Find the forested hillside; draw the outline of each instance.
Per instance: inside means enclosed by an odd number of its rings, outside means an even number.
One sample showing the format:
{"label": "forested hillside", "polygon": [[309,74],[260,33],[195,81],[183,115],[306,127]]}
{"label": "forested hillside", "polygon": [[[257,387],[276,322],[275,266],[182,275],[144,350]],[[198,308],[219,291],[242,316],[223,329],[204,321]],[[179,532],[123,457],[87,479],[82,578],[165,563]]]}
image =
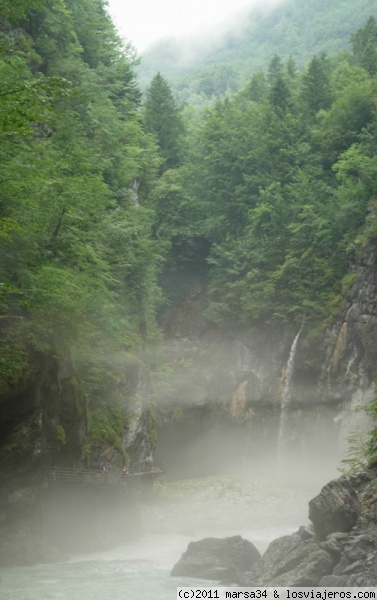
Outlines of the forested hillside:
{"label": "forested hillside", "polygon": [[[61,420],[56,416],[56,442],[62,446],[76,417],[84,414],[87,431],[82,441],[89,454],[91,442],[102,441],[112,444],[122,453],[122,428],[130,413],[124,400],[130,385],[127,369],[138,360],[137,352],[153,324],[155,306],[159,298],[156,275],[160,262],[159,249],[150,234],[153,214],[145,205],[159,165],[153,138],[145,132],[139,115],[140,97],[133,70],[134,62],[132,49],[123,47],[101,0],[7,0],[1,3],[0,34],[0,66],[2,82],[0,97],[0,176],[1,196],[0,231],[1,253],[0,324],[1,334],[0,389],[3,398],[13,398],[32,385],[49,356],[70,365],[72,388],[76,390],[76,413]],[[9,417],[3,410],[5,424]]]}
{"label": "forested hillside", "polygon": [[160,179],[153,197],[156,235],[171,244],[171,254],[165,269],[165,280],[171,281],[179,270],[208,282],[209,302],[206,317],[223,326],[240,326],[270,322],[300,321],[305,314],[307,320],[322,324],[340,308],[343,295],[354,279],[348,272],[350,261],[376,233],[375,211],[377,176],[376,147],[376,78],[377,24],[371,16],[366,24],[351,36],[352,52],[348,55],[314,56],[302,73],[291,57],[287,62],[275,55],[266,71],[255,74],[247,86],[231,98],[220,101],[206,112],[204,118],[189,136],[186,158],[180,168],[166,171]]}
{"label": "forested hillside", "polygon": [[220,98],[241,88],[255,72],[267,69],[269,62],[276,53],[284,60],[292,56],[301,69],[314,56],[323,52],[331,54],[350,49],[349,39],[352,32],[364,23],[371,14],[377,17],[376,6],[374,0],[334,0],[330,3],[323,0],[313,0],[306,2],[299,0],[287,0],[273,8],[253,10],[240,16],[239,22],[231,22],[227,33],[208,32],[207,36],[198,39],[189,37],[185,40],[171,38],[154,44],[151,49],[146,51],[138,68],[138,77],[144,89],[158,70],[168,79],[179,102],[200,105],[214,98]]}

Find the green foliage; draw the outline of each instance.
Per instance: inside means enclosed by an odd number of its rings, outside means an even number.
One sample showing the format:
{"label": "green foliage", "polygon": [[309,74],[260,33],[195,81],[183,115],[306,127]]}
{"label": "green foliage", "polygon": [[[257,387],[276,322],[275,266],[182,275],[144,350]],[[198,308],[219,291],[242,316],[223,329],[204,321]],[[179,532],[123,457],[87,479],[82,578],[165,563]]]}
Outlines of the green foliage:
{"label": "green foliage", "polygon": [[377,72],[377,24],[376,19],[371,15],[366,24],[360,28],[351,36],[351,40],[353,48],[354,59],[356,63],[360,65],[368,71],[370,75],[375,75]]}
{"label": "green foliage", "polygon": [[110,411],[108,405],[107,407],[101,406],[103,407],[96,407],[90,414],[89,433],[94,440],[101,441],[113,446],[121,453],[123,453],[122,441],[123,421],[123,415],[118,411]]}
{"label": "green foliage", "polygon": [[160,171],[164,172],[169,169],[177,167],[181,163],[183,154],[182,142],[183,124],[168,83],[158,72],[147,91],[147,96],[145,104],[145,123],[147,131],[154,135],[156,139],[162,160]]}
{"label": "green foliage", "polygon": [[66,442],[66,434],[64,429],[62,425],[57,425],[55,428],[55,432],[57,441],[61,444],[64,445]]}
{"label": "green foliage", "polygon": [[364,74],[364,81],[360,81],[360,74],[357,68],[349,73],[348,83],[338,94],[329,110],[320,112],[318,120],[318,128],[313,129],[314,139],[320,146],[323,156],[323,160],[332,164],[336,163],[341,153],[346,151],[352,144],[357,143],[364,129],[374,122],[375,114],[375,82]]}
{"label": "green foliage", "polygon": [[26,341],[15,334],[15,329],[11,328],[4,332],[3,330],[3,338],[0,345],[0,394],[6,394],[16,390],[27,382],[31,374],[30,359]]}
{"label": "green foliage", "polygon": [[181,407],[177,407],[173,409],[172,416],[172,421],[173,423],[177,423],[181,422],[184,418],[184,411]]}
{"label": "green foliage", "polygon": [[[146,206],[155,183],[159,162],[155,144],[144,129],[139,110],[141,96],[134,75],[135,57],[131,47],[122,45],[102,0],[35,0],[31,2],[2,0],[0,26],[0,74],[2,81],[0,96],[0,330],[1,336],[0,373],[0,392],[6,394],[14,393],[28,383],[36,353],[70,358],[75,368],[71,381],[74,390],[77,414],[87,418],[88,433],[83,459],[90,460],[90,444],[100,442],[116,447],[122,454],[122,424],[130,418],[127,403],[133,392],[125,374],[152,330],[156,330],[155,313],[161,297],[157,282],[163,251],[152,237],[153,212]],[[56,439],[63,445],[70,432],[57,426]]]}
{"label": "green foliage", "polygon": [[249,99],[254,101],[259,102],[267,97],[268,91],[268,87],[266,79],[264,72],[259,72],[254,74],[251,80],[246,89],[245,94]]}
{"label": "green foliage", "polygon": [[77,414],[85,414],[87,429],[86,444],[91,444],[100,442],[105,448],[112,445],[124,458],[123,439],[123,430],[125,426],[133,417],[131,406],[132,402],[132,388],[125,373],[131,368],[134,358],[123,353],[109,355],[109,349],[105,340],[102,349],[85,349],[81,346],[73,345],[71,349],[75,374],[71,381],[75,391]]}
{"label": "green foliage", "polygon": [[150,425],[147,430],[147,433],[148,439],[153,449],[154,447],[155,449],[158,439],[158,437],[157,432],[154,426]]}
{"label": "green foliage", "polygon": [[268,67],[267,72],[267,81],[271,89],[277,81],[283,76],[283,62],[281,58],[276,53],[271,60]]}
{"label": "green foliage", "polygon": [[366,405],[357,409],[358,411],[362,411],[367,414],[371,421],[371,429],[367,432],[363,429],[355,429],[348,438],[348,447],[347,456],[342,462],[341,472],[346,475],[351,475],[368,467],[368,465],[376,464],[377,458],[377,389],[376,387],[374,398]]}
{"label": "green foliage", "polygon": [[341,306],[342,296],[353,277],[345,278],[351,253],[376,233],[374,202],[377,194],[375,77],[356,64],[353,56],[328,59],[323,55],[311,59],[303,74],[277,56],[271,60],[267,75],[260,73],[252,78],[250,85],[233,97],[218,102],[206,112],[190,134],[186,164],[179,169],[167,171],[156,186],[153,201],[156,218],[156,234],[170,245],[165,266],[164,290],[168,291],[168,281],[178,282],[177,265],[184,265],[187,277],[193,264],[200,279],[202,259],[207,262],[208,302],[206,317],[224,327],[250,325],[262,322],[301,322],[303,312],[312,326],[325,323]]}
{"label": "green foliage", "polygon": [[18,21],[26,16],[27,12],[31,9],[40,9],[45,4],[47,0],[0,0],[0,11],[3,16],[6,17],[12,21]]}
{"label": "green foliage", "polygon": [[287,84],[283,75],[278,75],[271,86],[269,96],[270,101],[276,112],[283,114],[287,111],[290,105],[290,92],[288,84]]}
{"label": "green foliage", "polygon": [[[115,323],[124,322],[125,330],[137,329],[139,320],[152,316],[155,295],[149,292],[157,273],[158,253],[150,239],[151,218],[146,209],[133,206],[131,188],[136,179],[142,191],[152,184],[153,167],[148,171],[149,183],[143,187],[146,170],[145,155],[157,164],[152,147],[142,129],[136,111],[135,83],[128,49],[123,50],[102,3],[88,1],[80,20],[76,21],[76,12],[84,8],[75,3],[49,5],[30,13],[25,27],[33,52],[37,51],[44,71],[58,73],[53,78],[29,71],[28,55],[18,57],[17,69],[13,68],[14,50],[4,53],[3,59],[7,82],[0,104],[4,114],[0,178],[2,193],[0,228],[3,254],[1,264],[4,286],[3,301],[5,305],[18,293],[23,306],[29,310],[33,327],[46,337],[52,336],[64,342],[84,335],[95,337],[90,332],[107,330],[106,335],[117,336]],[[55,54],[44,46],[51,40],[58,44],[60,38],[52,35],[55,25],[64,31],[64,53]],[[61,75],[72,77],[69,96],[56,82],[63,81]],[[80,43],[91,48],[82,55]],[[96,30],[101,30],[101,43],[96,37]]]}
{"label": "green foliage", "polygon": [[89,467],[91,463],[91,448],[90,444],[85,444],[83,447],[82,454],[82,458],[85,464]]}
{"label": "green foliage", "polygon": [[330,74],[326,58],[323,54],[321,57],[315,57],[310,61],[306,71],[302,78],[302,97],[310,112],[316,113],[320,110],[330,108],[332,92],[330,85]]}
{"label": "green foliage", "polygon": [[342,290],[342,294],[344,297],[347,293],[353,286],[356,282],[358,278],[357,274],[355,273],[347,273],[342,279],[342,285],[341,292]]}
{"label": "green foliage", "polygon": [[355,430],[347,437],[348,447],[346,455],[346,458],[341,461],[341,466],[340,470],[343,475],[350,476],[365,469],[370,461],[370,457],[368,449],[367,434],[363,431],[359,430]]}
{"label": "green foliage", "polygon": [[376,388],[374,397],[372,401],[366,406],[365,410],[367,414],[371,419],[372,423],[372,427],[369,433],[369,437],[367,443],[367,447],[366,452],[368,459],[368,463],[376,463],[377,459],[377,390]]}

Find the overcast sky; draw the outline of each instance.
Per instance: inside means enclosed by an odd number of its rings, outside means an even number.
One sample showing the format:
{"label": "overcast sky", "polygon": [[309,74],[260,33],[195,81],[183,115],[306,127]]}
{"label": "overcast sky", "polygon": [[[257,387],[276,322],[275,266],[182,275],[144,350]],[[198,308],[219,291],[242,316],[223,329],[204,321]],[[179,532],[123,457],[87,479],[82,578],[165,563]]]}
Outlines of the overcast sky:
{"label": "overcast sky", "polygon": [[232,18],[234,14],[248,7],[257,6],[266,7],[284,0],[108,0],[109,11],[121,35],[133,44],[140,54],[154,41],[167,36],[181,36],[186,34],[199,32],[207,27],[214,28]]}

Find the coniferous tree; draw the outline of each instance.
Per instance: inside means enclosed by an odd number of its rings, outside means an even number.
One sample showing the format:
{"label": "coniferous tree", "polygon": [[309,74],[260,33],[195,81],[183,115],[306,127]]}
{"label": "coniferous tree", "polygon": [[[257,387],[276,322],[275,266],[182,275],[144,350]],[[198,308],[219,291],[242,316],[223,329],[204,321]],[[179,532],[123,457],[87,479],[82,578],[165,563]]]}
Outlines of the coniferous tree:
{"label": "coniferous tree", "polygon": [[302,85],[302,97],[310,112],[315,113],[322,109],[328,109],[331,103],[331,90],[329,74],[329,68],[327,62],[326,56],[322,55],[321,57],[314,56],[310,62],[306,71],[303,76]]}
{"label": "coniferous tree", "polygon": [[279,112],[284,113],[288,108],[290,104],[290,99],[291,95],[290,92],[289,87],[283,75],[278,75],[271,85],[269,96],[270,101],[273,107]]}
{"label": "coniferous tree", "polygon": [[367,70],[371,76],[377,74],[377,23],[375,18],[371,16],[364,27],[359,28],[351,37],[351,43],[352,43],[355,62]]}
{"label": "coniferous tree", "polygon": [[268,93],[268,87],[265,75],[262,71],[254,74],[247,88],[247,96],[251,101],[259,102],[263,99],[265,99]]}
{"label": "coniferous tree", "polygon": [[268,67],[267,76],[267,80],[270,86],[272,86],[275,82],[277,78],[283,74],[283,64],[281,58],[277,55],[275,54],[271,60]]}
{"label": "coniferous tree", "polygon": [[290,55],[287,61],[286,66],[287,73],[290,79],[294,79],[297,77],[298,71],[296,62],[292,56],[293,55]]}
{"label": "coniferous tree", "polygon": [[180,165],[182,161],[182,145],[183,123],[168,83],[159,72],[153,79],[147,93],[147,97],[145,105],[145,122],[146,130],[154,135],[157,141],[161,156],[162,162],[160,169],[161,173],[169,169],[174,168]]}

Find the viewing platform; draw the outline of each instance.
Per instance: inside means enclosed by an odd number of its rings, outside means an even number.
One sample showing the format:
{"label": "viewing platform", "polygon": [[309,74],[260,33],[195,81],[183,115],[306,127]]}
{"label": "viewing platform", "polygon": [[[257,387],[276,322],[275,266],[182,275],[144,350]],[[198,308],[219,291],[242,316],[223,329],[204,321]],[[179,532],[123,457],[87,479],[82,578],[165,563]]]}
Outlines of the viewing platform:
{"label": "viewing platform", "polygon": [[136,491],[148,486],[152,485],[154,480],[163,473],[162,469],[155,468],[150,471],[142,472],[133,472],[123,473],[122,471],[93,469],[88,469],[82,468],[78,469],[63,467],[50,467],[46,473],[46,478],[48,482],[55,482],[78,483],[90,485],[119,486],[124,486]]}

